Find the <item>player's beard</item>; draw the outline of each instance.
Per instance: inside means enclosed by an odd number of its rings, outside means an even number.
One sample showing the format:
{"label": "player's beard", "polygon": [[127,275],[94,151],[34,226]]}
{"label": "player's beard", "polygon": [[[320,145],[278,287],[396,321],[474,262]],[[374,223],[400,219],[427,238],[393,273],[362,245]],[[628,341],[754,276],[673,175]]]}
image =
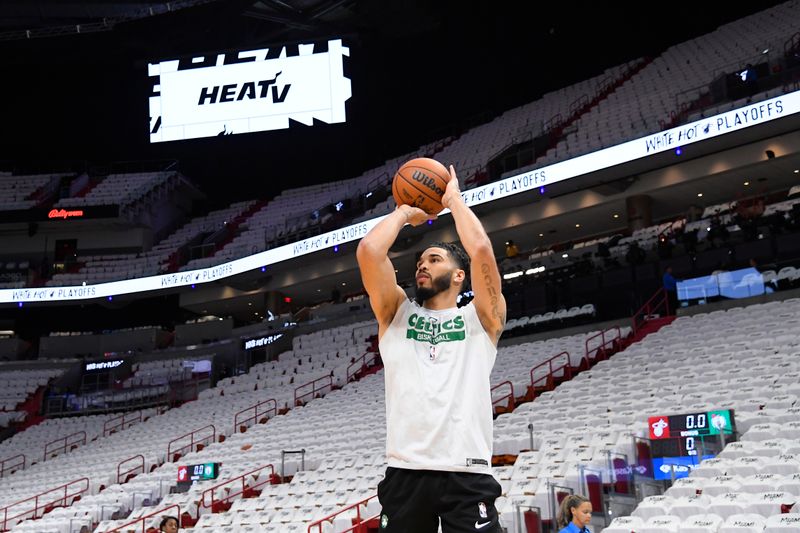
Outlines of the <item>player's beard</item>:
{"label": "player's beard", "polygon": [[420,304],[449,289],[452,278],[452,272],[451,272],[440,275],[439,277],[431,277],[431,287],[424,287],[417,284],[415,287],[415,301]]}

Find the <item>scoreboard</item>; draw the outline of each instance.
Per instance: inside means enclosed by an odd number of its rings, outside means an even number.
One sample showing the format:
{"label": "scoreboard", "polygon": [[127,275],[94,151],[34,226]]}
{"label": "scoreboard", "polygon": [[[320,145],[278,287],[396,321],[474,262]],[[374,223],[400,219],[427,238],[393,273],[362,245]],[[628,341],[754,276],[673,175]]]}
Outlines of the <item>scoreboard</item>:
{"label": "scoreboard", "polygon": [[733,410],[718,410],[677,415],[668,415],[649,417],[648,422],[654,479],[670,479],[674,468],[676,477],[685,477],[689,471],[703,460],[714,456],[713,452],[721,443],[720,434],[732,435],[736,426]]}
{"label": "scoreboard", "polygon": [[178,469],[177,481],[180,483],[191,483],[195,481],[201,481],[217,479],[219,475],[219,469],[220,463],[206,463],[202,464],[179,466]]}

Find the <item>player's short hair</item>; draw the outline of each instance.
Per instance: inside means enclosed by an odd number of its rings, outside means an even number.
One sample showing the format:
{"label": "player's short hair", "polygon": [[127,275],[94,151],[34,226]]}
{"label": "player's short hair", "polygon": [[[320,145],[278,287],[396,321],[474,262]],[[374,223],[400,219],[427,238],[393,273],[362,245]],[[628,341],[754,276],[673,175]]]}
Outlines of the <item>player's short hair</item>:
{"label": "player's short hair", "polygon": [[462,287],[462,292],[469,290],[470,286],[470,260],[468,255],[460,245],[454,243],[442,242],[441,241],[429,244],[426,249],[434,247],[440,248],[446,250],[451,259],[455,262],[457,267],[465,272],[465,278]]}

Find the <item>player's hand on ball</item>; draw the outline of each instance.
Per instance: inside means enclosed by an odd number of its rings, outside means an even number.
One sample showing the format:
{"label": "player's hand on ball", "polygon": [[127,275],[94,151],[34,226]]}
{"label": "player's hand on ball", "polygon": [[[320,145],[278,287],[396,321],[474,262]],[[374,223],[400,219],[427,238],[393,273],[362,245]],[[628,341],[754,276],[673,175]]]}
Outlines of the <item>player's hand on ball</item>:
{"label": "player's hand on ball", "polygon": [[425,223],[430,220],[436,220],[438,216],[429,214],[420,208],[405,204],[397,207],[397,210],[403,211],[406,217],[406,222],[413,226],[418,226]]}
{"label": "player's hand on ball", "polygon": [[450,165],[449,169],[450,179],[447,183],[441,202],[444,207],[450,209],[452,201],[462,201],[458,180],[454,166]]}

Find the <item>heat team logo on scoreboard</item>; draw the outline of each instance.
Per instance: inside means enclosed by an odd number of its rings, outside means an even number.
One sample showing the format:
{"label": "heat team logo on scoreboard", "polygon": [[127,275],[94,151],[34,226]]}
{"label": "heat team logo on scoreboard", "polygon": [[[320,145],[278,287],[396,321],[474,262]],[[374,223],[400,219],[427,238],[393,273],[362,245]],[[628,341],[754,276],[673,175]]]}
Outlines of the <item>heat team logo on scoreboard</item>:
{"label": "heat team logo on scoreboard", "polygon": [[152,86],[149,100],[150,114],[150,141],[157,142],[289,128],[289,119],[311,126],[315,120],[327,123],[345,122],[345,103],[351,96],[351,81],[344,76],[343,58],[349,55],[349,48],[343,45],[341,40],[331,40],[326,43],[318,43],[216,54],[160,62],[147,65]]}
{"label": "heat team logo on scoreboard", "polygon": [[649,419],[650,437],[651,439],[655,439],[664,438],[665,436],[669,436],[669,423],[667,418],[663,417],[652,417]]}

